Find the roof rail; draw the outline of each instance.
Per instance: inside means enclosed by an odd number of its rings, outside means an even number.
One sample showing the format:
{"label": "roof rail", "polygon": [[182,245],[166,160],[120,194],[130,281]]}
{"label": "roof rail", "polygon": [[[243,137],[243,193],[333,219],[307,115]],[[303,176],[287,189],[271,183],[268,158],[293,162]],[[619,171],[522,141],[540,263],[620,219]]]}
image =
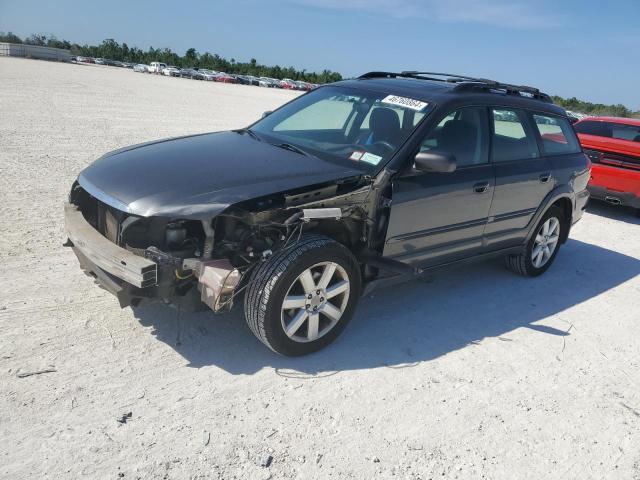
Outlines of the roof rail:
{"label": "roof rail", "polygon": [[547,94],[534,87],[525,86],[521,86],[496,82],[489,83],[480,81],[465,81],[457,84],[454,89],[456,91],[485,91],[505,94],[510,95],[516,95],[539,100],[549,103],[553,103],[552,98]]}
{"label": "roof rail", "polygon": [[365,73],[359,77],[359,79],[382,78],[408,78],[455,83],[454,91],[484,91],[512,95],[516,95],[540,100],[549,103],[554,103],[549,95],[534,87],[513,85],[483,78],[478,78],[462,75],[446,73],[411,71],[403,71],[399,73],[389,72],[374,72]]}

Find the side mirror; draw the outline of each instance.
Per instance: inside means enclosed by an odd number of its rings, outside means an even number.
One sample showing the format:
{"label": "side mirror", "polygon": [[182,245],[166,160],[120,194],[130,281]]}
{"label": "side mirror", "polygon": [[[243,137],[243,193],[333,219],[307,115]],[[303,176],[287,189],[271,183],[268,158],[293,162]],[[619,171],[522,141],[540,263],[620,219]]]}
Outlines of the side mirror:
{"label": "side mirror", "polygon": [[268,116],[273,112],[271,111],[266,111],[262,114],[262,118],[264,118]]}
{"label": "side mirror", "polygon": [[451,154],[436,152],[421,152],[416,155],[414,160],[416,169],[423,171],[446,173],[449,173],[455,171],[457,166],[455,156]]}

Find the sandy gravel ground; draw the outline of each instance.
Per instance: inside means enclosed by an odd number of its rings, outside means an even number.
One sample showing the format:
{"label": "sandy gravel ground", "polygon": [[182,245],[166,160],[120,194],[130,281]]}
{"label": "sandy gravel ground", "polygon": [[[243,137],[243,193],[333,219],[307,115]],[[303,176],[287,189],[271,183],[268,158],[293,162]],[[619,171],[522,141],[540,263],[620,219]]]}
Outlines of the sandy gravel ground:
{"label": "sandy gravel ground", "polygon": [[[0,69],[0,478],[184,478],[265,479],[269,478],[532,479],[640,479],[640,222],[627,211],[595,205],[575,229],[549,272],[533,281],[510,274],[499,261],[469,266],[373,294],[364,300],[351,325],[333,346],[300,360],[281,358],[269,352],[250,333],[239,310],[223,317],[206,313],[185,315],[179,324],[174,310],[160,307],[121,310],[114,299],[81,273],[73,253],[64,247],[62,203],[76,174],[105,151],[152,139],[242,126],[294,96],[289,92],[151,76],[109,67],[80,66],[1,58]],[[269,467],[259,466],[264,454],[274,457]],[[43,370],[54,371],[30,376],[22,375]]]}

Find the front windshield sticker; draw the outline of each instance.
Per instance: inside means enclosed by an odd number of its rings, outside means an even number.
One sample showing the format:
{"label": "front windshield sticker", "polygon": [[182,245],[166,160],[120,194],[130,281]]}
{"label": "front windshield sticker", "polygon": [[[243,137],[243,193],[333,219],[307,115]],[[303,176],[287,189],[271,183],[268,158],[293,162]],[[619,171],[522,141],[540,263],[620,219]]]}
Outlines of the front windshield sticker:
{"label": "front windshield sticker", "polygon": [[350,160],[356,161],[360,161],[365,153],[364,151],[354,151],[349,157]]}
{"label": "front windshield sticker", "polygon": [[367,152],[365,152],[361,157],[361,161],[374,165],[377,165],[383,157]]}
{"label": "front windshield sticker", "polygon": [[428,104],[428,103],[409,98],[392,95],[389,95],[380,101],[383,103],[385,103],[399,106],[411,109],[416,111],[420,111],[424,109]]}

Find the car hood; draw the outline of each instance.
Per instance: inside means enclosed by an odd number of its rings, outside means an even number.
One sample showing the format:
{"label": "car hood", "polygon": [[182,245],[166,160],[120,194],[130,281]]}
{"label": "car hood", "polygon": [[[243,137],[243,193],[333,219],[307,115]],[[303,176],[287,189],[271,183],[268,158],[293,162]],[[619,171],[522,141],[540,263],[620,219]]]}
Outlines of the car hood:
{"label": "car hood", "polygon": [[314,157],[306,156],[259,141],[247,135],[229,131],[196,135],[140,144],[111,152],[100,158],[80,173],[78,183],[89,193],[105,203],[128,213],[147,217],[156,216],[202,219],[211,218],[232,204],[270,194],[360,175],[361,171]]}

